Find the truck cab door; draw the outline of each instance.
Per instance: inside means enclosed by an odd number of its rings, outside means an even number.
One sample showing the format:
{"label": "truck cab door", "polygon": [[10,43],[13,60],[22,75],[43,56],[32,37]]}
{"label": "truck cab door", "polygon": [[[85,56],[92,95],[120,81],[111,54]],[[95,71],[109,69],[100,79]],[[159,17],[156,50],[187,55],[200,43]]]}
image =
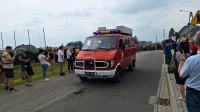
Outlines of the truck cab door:
{"label": "truck cab door", "polygon": [[121,63],[121,67],[124,68],[126,67],[126,63],[125,52],[125,47],[123,39],[120,39],[119,42],[119,50],[118,48],[119,55],[120,59],[119,57]]}
{"label": "truck cab door", "polygon": [[124,43],[125,47],[124,52],[124,66],[127,67],[130,65],[131,61],[131,51],[130,42],[128,37],[124,37]]}

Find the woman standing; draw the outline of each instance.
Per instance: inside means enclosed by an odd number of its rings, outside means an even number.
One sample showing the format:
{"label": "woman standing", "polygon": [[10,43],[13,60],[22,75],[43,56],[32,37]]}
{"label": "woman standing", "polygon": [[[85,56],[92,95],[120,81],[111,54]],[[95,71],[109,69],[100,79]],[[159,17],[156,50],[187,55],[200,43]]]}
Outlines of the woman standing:
{"label": "woman standing", "polygon": [[71,48],[70,47],[67,51],[67,56],[68,68],[68,72],[71,73],[73,72],[74,65],[73,64],[73,56],[72,58],[73,49]]}
{"label": "woman standing", "polygon": [[43,81],[47,81],[50,79],[46,78],[46,74],[48,66],[48,61],[47,63],[48,60],[45,55],[45,53],[43,49],[41,49],[39,50],[39,54],[38,58],[42,66],[43,74]]}

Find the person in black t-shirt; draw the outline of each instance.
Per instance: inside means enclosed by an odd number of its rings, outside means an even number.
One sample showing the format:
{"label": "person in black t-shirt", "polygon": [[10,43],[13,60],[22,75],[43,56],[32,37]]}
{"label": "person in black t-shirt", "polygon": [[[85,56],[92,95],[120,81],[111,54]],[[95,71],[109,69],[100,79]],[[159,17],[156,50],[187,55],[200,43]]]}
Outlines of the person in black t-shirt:
{"label": "person in black t-shirt", "polygon": [[52,50],[54,49],[50,49],[48,53],[48,58],[49,56],[48,61],[49,62],[51,66],[50,65],[50,70],[53,72],[55,72],[56,66],[55,56],[55,52]]}
{"label": "person in black t-shirt", "polygon": [[32,86],[32,75],[34,74],[33,71],[31,62],[32,60],[30,56],[28,56],[28,55],[25,51],[27,50],[25,49],[21,49],[20,48],[21,52],[19,55],[19,59],[21,66],[22,73],[25,77],[26,75],[26,81],[27,81],[25,85],[28,86]]}

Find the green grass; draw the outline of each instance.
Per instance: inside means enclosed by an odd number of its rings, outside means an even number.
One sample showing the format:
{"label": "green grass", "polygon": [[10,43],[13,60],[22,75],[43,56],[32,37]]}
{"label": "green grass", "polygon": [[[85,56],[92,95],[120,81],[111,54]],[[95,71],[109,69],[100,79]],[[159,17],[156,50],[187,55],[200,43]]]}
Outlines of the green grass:
{"label": "green grass", "polygon": [[[14,72],[15,78],[14,83],[15,87],[17,85],[23,84],[27,81],[23,80],[22,81],[22,77],[20,65],[16,66],[14,66]],[[34,79],[32,80],[42,80],[42,68],[40,64],[39,63],[35,63],[34,65],[33,63],[33,68],[34,74],[32,78]],[[59,69],[60,69],[58,64],[56,64],[56,67],[55,72],[53,72],[48,69],[47,74],[48,79],[50,77],[51,77],[55,76],[59,74]],[[65,63],[63,68],[64,72],[67,72],[67,64]],[[0,89],[4,88],[4,85],[1,84],[0,87]]]}

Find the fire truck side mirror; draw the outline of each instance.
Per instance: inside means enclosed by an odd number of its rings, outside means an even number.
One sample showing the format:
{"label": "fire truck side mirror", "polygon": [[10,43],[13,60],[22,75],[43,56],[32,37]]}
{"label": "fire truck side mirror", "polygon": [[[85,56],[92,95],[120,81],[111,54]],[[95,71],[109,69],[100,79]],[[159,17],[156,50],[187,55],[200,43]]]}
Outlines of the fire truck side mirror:
{"label": "fire truck side mirror", "polygon": [[197,14],[197,23],[200,23],[200,14]]}

